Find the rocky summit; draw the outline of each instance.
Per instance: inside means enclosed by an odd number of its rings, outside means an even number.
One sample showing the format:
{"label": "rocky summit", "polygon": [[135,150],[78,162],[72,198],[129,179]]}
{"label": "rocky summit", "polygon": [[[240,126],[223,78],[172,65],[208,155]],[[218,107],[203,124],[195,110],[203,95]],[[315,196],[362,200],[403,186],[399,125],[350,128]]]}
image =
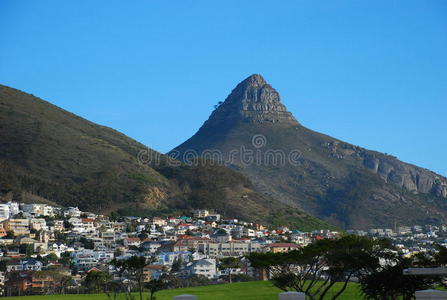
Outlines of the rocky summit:
{"label": "rocky summit", "polygon": [[[402,162],[393,156],[365,149],[308,129],[300,124],[281,102],[279,93],[265,81],[263,77],[257,74],[249,77],[237,85],[224,102],[219,105],[195,135],[171,151],[172,155],[184,160],[192,154],[216,160],[246,175],[253,181],[257,190],[283,202],[302,208],[315,216],[346,228],[362,228],[384,225],[439,223],[447,217],[447,178],[426,169]],[[251,159],[247,159],[248,153],[252,155]]]}
{"label": "rocky summit", "polygon": [[296,120],[293,116],[281,102],[279,93],[267,83],[261,75],[254,74],[237,85],[236,87],[222,104],[218,106],[204,126],[214,127],[223,125],[228,122],[233,122],[238,120],[247,122],[260,123],[298,124]]}

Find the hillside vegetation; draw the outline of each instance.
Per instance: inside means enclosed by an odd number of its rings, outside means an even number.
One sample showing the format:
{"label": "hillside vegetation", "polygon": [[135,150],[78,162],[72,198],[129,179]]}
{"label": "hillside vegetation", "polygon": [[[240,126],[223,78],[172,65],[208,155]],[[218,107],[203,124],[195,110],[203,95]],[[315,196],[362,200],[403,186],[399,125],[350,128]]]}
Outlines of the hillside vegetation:
{"label": "hillside vegetation", "polygon": [[[169,164],[165,156],[110,128],[95,124],[29,94],[4,86],[0,86],[0,201],[43,202],[64,206],[78,206],[82,209],[100,213],[106,213],[117,210],[130,213],[135,212],[146,215],[154,214],[183,213],[196,208],[213,209],[230,217],[269,224],[290,225],[302,229],[327,228],[331,226],[305,213],[301,210],[281,203],[269,196],[256,192],[251,181],[236,171],[202,162],[194,166]],[[143,163],[139,162],[138,158],[142,151],[148,156],[160,158]]]}

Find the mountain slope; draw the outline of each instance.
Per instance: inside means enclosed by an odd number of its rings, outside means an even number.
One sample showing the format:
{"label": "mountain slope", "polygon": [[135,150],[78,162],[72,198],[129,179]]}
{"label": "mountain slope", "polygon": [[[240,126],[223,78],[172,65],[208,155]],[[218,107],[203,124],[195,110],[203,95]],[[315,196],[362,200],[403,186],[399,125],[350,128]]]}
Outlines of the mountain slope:
{"label": "mountain slope", "polygon": [[[194,166],[183,166],[172,162],[162,155],[112,129],[90,122],[38,98],[15,89],[0,85],[0,201],[12,200],[27,202],[45,202],[67,206],[78,206],[83,209],[104,213],[123,208],[141,212],[186,211],[196,208],[205,208],[214,209],[231,217],[236,217],[251,221],[274,223],[275,215],[288,216],[286,222],[304,228],[326,228],[330,226],[314,218],[299,210],[277,202],[270,197],[254,191],[250,180],[232,170],[222,167],[210,166],[205,162],[200,162]],[[142,153],[147,157],[158,158],[143,164],[140,159]]]}
{"label": "mountain slope", "polygon": [[170,152],[171,155],[185,161],[194,156],[210,157],[247,175],[255,184],[258,191],[266,193],[283,202],[300,207],[314,215],[341,226],[359,228],[380,225],[438,223],[444,220],[447,215],[447,179],[428,170],[404,163],[394,157],[365,149],[307,129],[298,122],[280,101],[280,95],[259,75],[252,75],[237,86],[222,104],[217,107],[196,134]]}

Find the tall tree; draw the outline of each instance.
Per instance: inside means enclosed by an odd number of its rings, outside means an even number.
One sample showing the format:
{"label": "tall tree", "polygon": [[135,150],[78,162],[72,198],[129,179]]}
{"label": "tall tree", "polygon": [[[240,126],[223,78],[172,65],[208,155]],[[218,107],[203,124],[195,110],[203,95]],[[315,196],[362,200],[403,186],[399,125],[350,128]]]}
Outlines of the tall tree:
{"label": "tall tree", "polygon": [[121,275],[126,274],[128,282],[127,292],[127,296],[131,299],[132,298],[131,291],[131,281],[134,280],[137,284],[139,295],[140,300],[143,300],[143,293],[144,285],[143,287],[144,272],[144,268],[148,263],[145,257],[133,256],[125,260],[115,260],[117,259],[112,260],[111,264],[115,266],[118,270]]}
{"label": "tall tree", "polygon": [[239,258],[233,257],[228,257],[220,260],[220,268],[225,269],[227,270],[229,277],[229,283],[232,283],[232,270],[236,268],[240,268],[242,265],[242,264]]}
{"label": "tall tree", "polygon": [[155,293],[166,288],[167,286],[168,280],[168,276],[163,275],[158,279],[153,279],[143,285],[149,290],[150,295],[149,300],[156,300]]}
{"label": "tall tree", "polygon": [[92,293],[101,293],[104,289],[106,285],[110,280],[111,278],[110,274],[109,274],[105,272],[95,271],[91,271],[87,273],[85,280],[85,285],[91,294]]}

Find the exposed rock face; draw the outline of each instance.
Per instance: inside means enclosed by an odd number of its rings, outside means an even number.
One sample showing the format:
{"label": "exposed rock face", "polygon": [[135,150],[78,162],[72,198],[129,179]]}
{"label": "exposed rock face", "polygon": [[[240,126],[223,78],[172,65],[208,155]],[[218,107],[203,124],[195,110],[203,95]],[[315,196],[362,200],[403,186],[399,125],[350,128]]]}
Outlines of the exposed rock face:
{"label": "exposed rock face", "polygon": [[280,101],[279,93],[267,83],[261,75],[254,74],[243,81],[234,89],[224,102],[212,114],[204,126],[218,126],[226,122],[233,122],[238,120],[255,123],[266,123],[299,124],[293,116]]}
{"label": "exposed rock face", "polygon": [[411,192],[417,193],[430,194],[440,197],[447,198],[447,179],[426,169],[402,162],[392,156],[376,152],[371,151],[345,143],[341,143],[337,141],[327,145],[331,152],[331,155],[337,158],[349,160],[353,158],[361,162],[360,165],[377,175],[385,182],[394,184]]}
{"label": "exposed rock face", "polygon": [[377,174],[386,182],[390,182],[406,189],[411,192],[422,193],[426,194],[431,193],[437,196],[447,198],[447,182],[445,178],[425,169],[408,164],[403,163],[394,158],[380,157],[376,155],[364,152],[363,154],[364,162],[364,166],[376,174]]}
{"label": "exposed rock face", "polygon": [[[252,75],[237,85],[228,97],[211,115],[197,133],[172,151],[181,159],[193,152],[207,159],[210,152],[222,154],[224,163],[230,161],[230,166],[251,178],[258,191],[267,194],[288,204],[294,204],[321,218],[347,228],[367,228],[373,226],[394,226],[395,223],[408,225],[444,222],[447,217],[447,179],[426,169],[405,163],[392,156],[365,149],[310,130],[299,124],[292,115],[280,101],[280,95],[259,75]],[[271,160],[262,159],[267,152],[285,158],[282,164],[270,164]],[[243,160],[240,149],[247,149],[246,154],[257,154],[250,164]],[[254,145],[252,138],[256,136],[263,136],[262,145]],[[289,153],[299,153],[299,159],[291,162]]]}

